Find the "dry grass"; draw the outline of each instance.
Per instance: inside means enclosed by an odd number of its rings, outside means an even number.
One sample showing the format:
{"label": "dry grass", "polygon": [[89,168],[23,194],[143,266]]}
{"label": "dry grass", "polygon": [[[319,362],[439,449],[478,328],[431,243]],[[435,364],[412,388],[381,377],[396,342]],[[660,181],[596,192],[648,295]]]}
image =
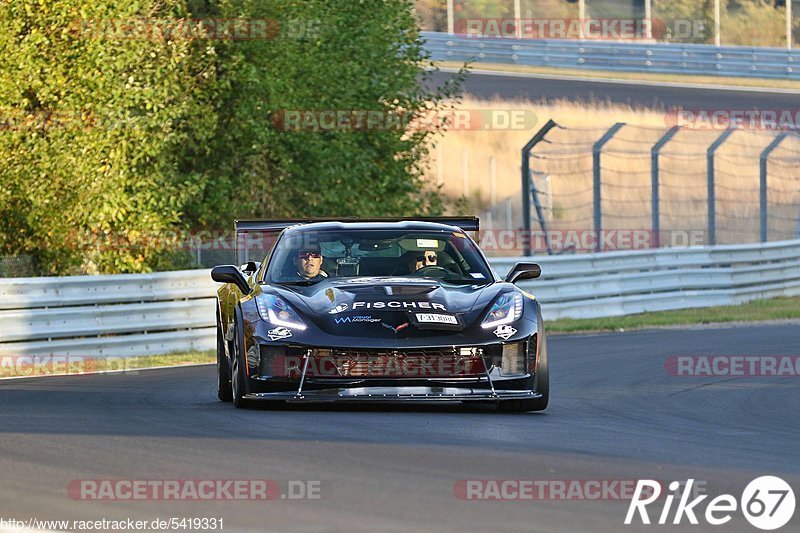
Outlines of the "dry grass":
{"label": "dry grass", "polygon": [[[567,102],[543,103],[498,100],[490,101],[466,100],[457,106],[461,109],[531,109],[538,117],[535,129],[520,131],[450,131],[440,138],[430,166],[430,179],[441,182],[443,192],[452,200],[465,195],[469,202],[468,210],[480,214],[491,208],[494,227],[509,227],[506,202],[511,206],[510,227],[520,228],[521,161],[520,150],[535,132],[551,118],[565,128],[552,130],[546,139],[551,142],[538,146],[531,166],[537,171],[536,187],[545,192],[546,218],[552,229],[590,229],[592,225],[592,146],[608,128],[620,121],[627,124],[606,147],[602,160],[603,221],[605,229],[651,229],[651,147],[672,125],[663,111],[595,102],[588,104]],[[759,226],[759,154],[776,136],[771,132],[736,131],[717,154],[717,222],[719,242],[757,242]],[[664,149],[661,158],[661,230],[705,231],[707,218],[706,149],[723,131],[682,130]],[[800,140],[790,138],[774,154],[769,166],[770,240],[794,238],[800,209]],[[495,205],[492,210],[492,157],[496,165]]]}
{"label": "dry grass", "polygon": [[548,322],[546,326],[549,334],[558,333],[567,333],[630,330],[687,325],[783,321],[800,319],[800,298],[778,298],[766,300],[758,300],[739,305],[676,310],[623,316],[588,319],[564,319]]}

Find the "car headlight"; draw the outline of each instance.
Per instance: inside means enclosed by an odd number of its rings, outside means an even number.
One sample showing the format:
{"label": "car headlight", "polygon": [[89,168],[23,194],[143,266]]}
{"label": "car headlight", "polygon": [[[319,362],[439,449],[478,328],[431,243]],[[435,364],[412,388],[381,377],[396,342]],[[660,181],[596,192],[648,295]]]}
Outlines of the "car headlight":
{"label": "car headlight", "polygon": [[259,313],[262,319],[272,324],[300,330],[305,330],[307,326],[295,310],[284,300],[273,295],[263,295],[256,298],[257,305]]}
{"label": "car headlight", "polygon": [[516,292],[508,292],[499,296],[494,303],[481,324],[482,328],[491,328],[497,326],[511,323],[519,319],[522,316],[523,302],[522,296]]}

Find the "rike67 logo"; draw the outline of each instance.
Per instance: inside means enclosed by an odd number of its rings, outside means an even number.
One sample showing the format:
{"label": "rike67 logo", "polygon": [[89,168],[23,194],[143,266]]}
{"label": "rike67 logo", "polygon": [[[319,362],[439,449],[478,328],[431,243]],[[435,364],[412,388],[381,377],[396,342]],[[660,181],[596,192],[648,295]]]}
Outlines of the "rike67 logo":
{"label": "rike67 logo", "polygon": [[[762,476],[750,482],[744,490],[739,501],[731,494],[720,494],[706,503],[705,511],[701,513],[702,504],[709,495],[700,495],[690,501],[694,479],[689,479],[685,484],[685,489],[680,490],[684,484],[677,481],[671,482],[668,487],[670,493],[663,499],[664,503],[656,523],[660,525],[673,524],[681,524],[685,517],[689,524],[699,525],[698,515],[711,525],[724,525],[731,521],[739,508],[749,524],[761,530],[775,530],[787,524],[793,516],[796,504],[794,492],[788,483],[782,479],[774,476]],[[647,508],[662,497],[662,485],[656,480],[639,480],[625,519],[625,525],[634,523],[636,515],[643,525],[652,524]],[[673,514],[672,507],[676,496],[679,500]]]}

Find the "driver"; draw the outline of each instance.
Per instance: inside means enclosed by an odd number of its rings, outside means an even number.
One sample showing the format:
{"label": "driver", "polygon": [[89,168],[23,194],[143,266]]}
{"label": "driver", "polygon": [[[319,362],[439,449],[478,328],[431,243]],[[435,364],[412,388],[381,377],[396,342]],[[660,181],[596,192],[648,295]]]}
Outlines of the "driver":
{"label": "driver", "polygon": [[425,251],[413,252],[409,254],[409,269],[411,273],[415,272],[427,266],[437,266],[438,260],[437,251],[426,250]]}
{"label": "driver", "polygon": [[294,260],[298,275],[303,279],[316,282],[323,281],[329,276],[322,268],[323,258],[320,248],[313,248],[315,249],[303,250],[298,252]]}

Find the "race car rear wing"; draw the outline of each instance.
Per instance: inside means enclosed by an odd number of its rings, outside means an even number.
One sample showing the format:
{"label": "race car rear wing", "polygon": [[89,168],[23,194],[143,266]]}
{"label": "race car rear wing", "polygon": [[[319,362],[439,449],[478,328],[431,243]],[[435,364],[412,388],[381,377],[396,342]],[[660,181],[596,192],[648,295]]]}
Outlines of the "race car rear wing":
{"label": "race car rear wing", "polygon": [[382,222],[386,223],[399,222],[428,222],[445,224],[458,227],[464,231],[475,232],[479,231],[479,219],[475,217],[458,217],[443,216],[439,217],[420,217],[398,218],[387,217],[365,218],[325,218],[303,219],[259,220],[235,220],[235,231],[239,233],[280,231],[291,226],[321,222],[348,222],[353,223]]}

